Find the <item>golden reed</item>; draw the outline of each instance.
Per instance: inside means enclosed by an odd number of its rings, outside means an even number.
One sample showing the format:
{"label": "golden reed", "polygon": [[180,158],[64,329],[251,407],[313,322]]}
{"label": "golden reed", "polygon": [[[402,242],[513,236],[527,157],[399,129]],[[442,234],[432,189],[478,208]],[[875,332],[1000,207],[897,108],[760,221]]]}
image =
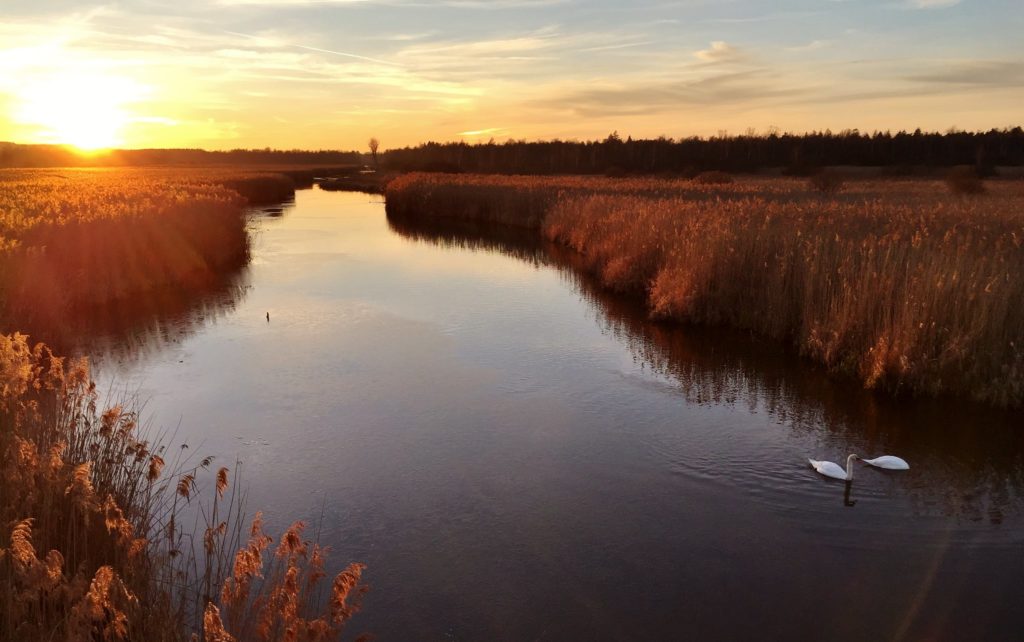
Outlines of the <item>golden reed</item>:
{"label": "golden reed", "polygon": [[[324,577],[325,550],[303,538],[301,521],[286,531],[272,559],[264,560],[263,552],[270,542],[257,515],[247,544],[241,535],[243,495],[230,483],[228,467],[212,470],[210,457],[193,463],[184,448],[172,453],[144,437],[136,412],[123,404],[99,411],[96,389],[84,360],[67,362],[41,345],[31,346],[24,335],[0,335],[0,640],[123,641],[127,640],[184,641],[201,633],[205,640],[313,641],[336,640],[358,607],[365,588],[361,583],[362,565],[352,564],[336,576],[325,601],[318,588]],[[203,487],[210,484],[212,498],[203,500]],[[182,524],[198,524],[199,534]]]}
{"label": "golden reed", "polygon": [[607,288],[644,293],[654,317],[748,329],[794,345],[800,353],[834,371],[857,377],[865,386],[899,394],[964,396],[997,406],[1018,407],[1024,403],[1024,211],[1024,191],[1020,182],[994,182],[984,197],[952,196],[939,181],[850,181],[839,194],[823,194],[793,179],[739,179],[728,185],[681,180],[574,177],[518,177],[411,174],[392,181],[386,190],[388,212],[394,215],[489,220],[537,229],[550,239],[575,249]]}

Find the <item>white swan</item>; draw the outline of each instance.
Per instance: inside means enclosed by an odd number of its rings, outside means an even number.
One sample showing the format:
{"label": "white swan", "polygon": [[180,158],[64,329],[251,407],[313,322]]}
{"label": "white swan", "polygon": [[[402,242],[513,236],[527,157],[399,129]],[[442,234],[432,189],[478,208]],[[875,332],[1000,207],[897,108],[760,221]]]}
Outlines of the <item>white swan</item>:
{"label": "white swan", "polygon": [[885,455],[872,459],[861,459],[865,463],[880,468],[891,470],[909,470],[909,464],[900,457]]}
{"label": "white swan", "polygon": [[853,478],[853,460],[860,458],[855,454],[850,454],[847,459],[847,464],[845,472],[837,463],[826,461],[819,461],[811,459],[808,460],[812,467],[819,473],[825,476],[850,482]]}

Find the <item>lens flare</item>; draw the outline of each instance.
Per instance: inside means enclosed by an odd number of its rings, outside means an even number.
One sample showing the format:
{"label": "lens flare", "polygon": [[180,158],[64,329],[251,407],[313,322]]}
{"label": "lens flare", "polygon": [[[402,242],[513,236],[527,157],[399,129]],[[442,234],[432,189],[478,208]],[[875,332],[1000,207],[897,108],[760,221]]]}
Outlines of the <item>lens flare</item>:
{"label": "lens flare", "polygon": [[123,129],[134,119],[127,106],[139,100],[145,93],[145,88],[128,78],[85,72],[63,72],[31,78],[18,93],[18,105],[13,116],[18,122],[37,128],[36,136],[38,140],[52,143],[72,145],[88,152],[123,144]]}

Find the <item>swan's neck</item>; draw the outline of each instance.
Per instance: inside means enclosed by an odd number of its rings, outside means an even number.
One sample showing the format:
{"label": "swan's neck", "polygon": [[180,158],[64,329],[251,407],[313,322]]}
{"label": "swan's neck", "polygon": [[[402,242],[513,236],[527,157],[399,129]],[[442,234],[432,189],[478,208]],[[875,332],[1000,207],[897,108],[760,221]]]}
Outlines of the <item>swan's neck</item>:
{"label": "swan's neck", "polygon": [[847,460],[846,475],[846,480],[850,482],[853,478],[853,461],[857,455],[852,454],[849,455]]}

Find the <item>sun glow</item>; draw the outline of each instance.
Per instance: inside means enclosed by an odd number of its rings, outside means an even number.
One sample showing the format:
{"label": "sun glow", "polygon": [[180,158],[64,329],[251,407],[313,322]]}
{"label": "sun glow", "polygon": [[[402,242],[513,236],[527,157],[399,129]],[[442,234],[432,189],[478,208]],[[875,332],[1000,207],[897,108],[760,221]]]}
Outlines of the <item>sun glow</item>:
{"label": "sun glow", "polygon": [[127,109],[128,105],[140,99],[146,89],[130,79],[114,76],[89,73],[60,72],[31,79],[18,92],[15,119],[36,129],[36,137],[41,142],[72,145],[87,152],[123,144],[123,130],[133,119],[133,114]]}

